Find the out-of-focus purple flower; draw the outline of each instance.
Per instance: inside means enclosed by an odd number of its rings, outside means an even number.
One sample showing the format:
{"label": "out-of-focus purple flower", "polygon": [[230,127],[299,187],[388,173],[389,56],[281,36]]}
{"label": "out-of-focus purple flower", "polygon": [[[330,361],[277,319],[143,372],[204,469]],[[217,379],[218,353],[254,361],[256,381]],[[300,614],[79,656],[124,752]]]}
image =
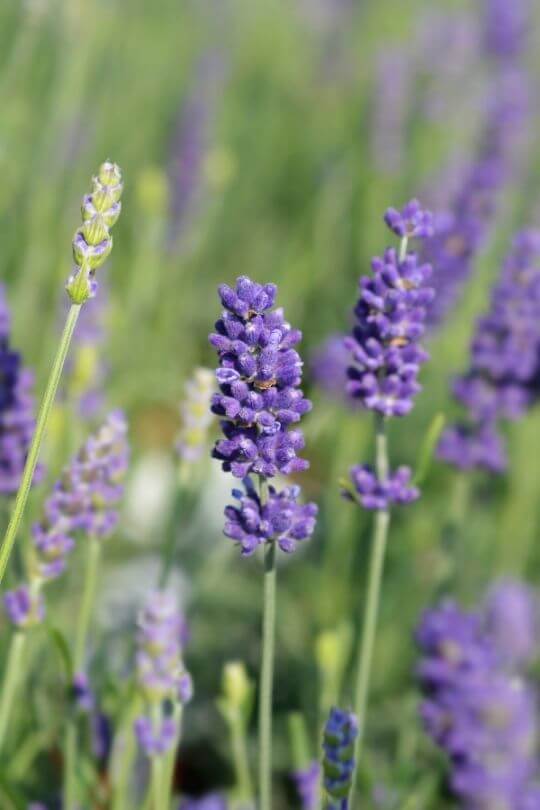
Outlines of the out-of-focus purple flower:
{"label": "out-of-focus purple flower", "polygon": [[172,717],[160,717],[158,721],[154,722],[151,718],[144,716],[140,716],[135,721],[134,728],[139,744],[148,756],[160,755],[165,753],[171,749],[175,742],[177,731],[177,727],[176,723]]}
{"label": "out-of-focus purple flower", "polygon": [[537,597],[531,587],[520,580],[501,580],[489,591],[484,608],[485,614],[485,630],[494,645],[498,650],[502,660],[512,668],[522,668],[537,655],[539,636],[539,605]]}
{"label": "out-of-focus purple flower", "polygon": [[434,235],[434,220],[433,215],[430,211],[423,209],[418,200],[413,199],[404,205],[401,211],[391,207],[387,209],[384,216],[384,220],[389,229],[400,238],[428,238]]}
{"label": "out-of-focus purple flower", "polygon": [[171,147],[171,157],[169,171],[171,191],[171,232],[169,237],[170,243],[175,243],[187,227],[202,194],[204,160],[211,144],[213,124],[220,87],[223,85],[224,62],[217,52],[205,54],[195,67],[192,87],[182,104]]}
{"label": "out-of-focus purple flower", "polygon": [[322,764],[324,777],[323,781],[329,802],[327,806],[332,810],[348,810],[349,805],[348,801],[354,768],[354,753],[355,741],[358,735],[358,722],[356,716],[352,713],[333,707],[330,712],[323,734],[323,760]]}
{"label": "out-of-focus purple flower", "polygon": [[136,665],[138,685],[146,701],[148,713],[139,717],[134,725],[139,743],[148,756],[162,754],[174,744],[178,731],[176,721],[164,711],[166,699],[176,702],[184,703],[191,699],[192,691],[191,679],[183,664],[182,648],[186,638],[186,627],[185,622],[179,611],[174,597],[171,593],[157,591],[150,595],[139,615],[138,624]]}
{"label": "out-of-focus purple flower", "polygon": [[112,740],[112,734],[111,723],[108,717],[102,711],[94,711],[91,717],[92,750],[96,758],[101,761],[107,760],[111,750]]}
{"label": "out-of-focus purple flower", "polygon": [[227,810],[228,805],[224,797],[216,793],[197,798],[192,798],[186,797],[182,799],[179,806],[179,810]]}
{"label": "out-of-focus purple flower", "polygon": [[345,402],[352,407],[356,401],[346,394],[347,370],[350,364],[350,353],[345,344],[345,335],[332,335],[317,348],[312,356],[310,365],[313,378],[318,386],[326,393],[333,398]]}
{"label": "out-of-focus purple flower", "polygon": [[411,95],[416,72],[416,67],[413,55],[401,46],[386,46],[377,56],[373,91],[372,95],[373,103],[371,145],[371,151],[378,171],[388,174],[398,174],[402,168],[405,156],[406,130]]}
{"label": "out-of-focus purple flower", "polygon": [[514,59],[522,54],[526,44],[527,30],[531,15],[531,3],[527,0],[484,0],[485,34],[485,42],[487,51],[498,60]]}
{"label": "out-of-focus purple flower", "polygon": [[[11,320],[3,285],[0,285],[0,493],[4,495],[12,495],[17,492],[35,427],[33,390],[33,373],[21,366],[20,354],[10,348],[10,336]],[[33,483],[39,483],[43,476],[43,467],[39,464],[34,475]]]}
{"label": "out-of-focus purple flower", "polygon": [[93,710],[95,706],[95,699],[88,676],[83,672],[79,672],[74,675],[72,683],[72,689],[75,706],[82,712],[87,713]]}
{"label": "out-of-focus purple flower", "polygon": [[15,589],[6,592],[4,596],[4,603],[7,615],[13,625],[19,628],[26,628],[42,622],[45,615],[45,606],[42,594],[38,591],[34,591],[27,585],[23,585]]}
{"label": "out-of-focus purple flower", "polygon": [[[406,504],[415,501],[419,496],[419,490],[411,484],[411,469],[405,466],[398,467],[394,473],[390,473],[387,479],[383,481],[379,480],[374,469],[368,465],[357,465],[350,469],[350,477],[358,498],[365,509],[372,510],[386,510],[392,505]],[[354,498],[349,492],[344,491],[344,495],[350,499]]]}
{"label": "out-of-focus purple flower", "polygon": [[[351,354],[352,363],[348,370],[348,393],[361,401],[364,407],[386,416],[403,416],[413,408],[413,397],[420,389],[417,379],[420,367],[429,357],[419,343],[425,329],[426,308],[433,296],[433,290],[425,284],[431,273],[431,265],[419,263],[415,253],[408,253],[400,258],[395,249],[387,249],[382,258],[377,257],[372,260],[373,276],[361,278],[359,286],[360,294],[355,310],[356,323],[352,336],[346,339],[346,346]],[[413,206],[418,223],[429,221],[429,215],[418,208],[415,202]],[[408,228],[404,220],[398,228]],[[395,214],[389,213],[390,220],[395,221]]]}
{"label": "out-of-focus purple flower", "polygon": [[529,103],[526,79],[522,73],[514,70],[508,70],[497,77],[475,159],[464,174],[463,182],[448,210],[437,215],[435,221],[435,234],[424,242],[420,257],[438,269],[432,281],[436,294],[428,309],[428,321],[431,327],[440,324],[456,304],[470,275],[474,260],[485,241],[494,218],[501,192],[515,174]]}
{"label": "out-of-focus purple flower", "polygon": [[537,397],[538,377],[540,370],[540,269],[537,265],[540,254],[540,231],[526,230],[519,233],[515,239],[510,253],[503,266],[501,277],[493,289],[489,313],[478,319],[471,347],[471,363],[468,371],[454,382],[453,391],[455,397],[467,410],[467,421],[448,428],[443,435],[438,449],[439,457],[462,469],[481,467],[495,473],[503,472],[506,466],[504,446],[497,430],[498,422],[519,418]]}
{"label": "out-of-focus purple flower", "polygon": [[129,447],[127,441],[127,425],[123,412],[113,411],[101,428],[90,437],[56,483],[51,494],[45,503],[43,518],[32,527],[33,551],[30,574],[32,578],[43,581],[57,578],[65,569],[67,556],[75,544],[74,534],[81,530],[91,537],[106,538],[115,528],[118,518],[117,507],[123,493],[123,480],[128,467]]}
{"label": "out-of-focus purple flower", "polygon": [[296,787],[296,790],[300,799],[302,810],[314,810],[318,807],[319,799],[321,768],[319,762],[315,760],[310,763],[305,767],[297,770],[292,773],[292,777]]}
{"label": "out-of-focus purple flower", "polygon": [[233,490],[233,495],[239,502],[238,507],[228,506],[225,510],[226,521],[224,531],[225,535],[240,544],[242,556],[250,556],[259,545],[276,541],[280,549],[288,554],[295,551],[298,542],[310,538],[315,528],[317,507],[315,503],[299,504],[297,500],[300,494],[300,487],[291,486],[279,491],[270,485],[268,495],[263,505],[251,479],[247,478],[244,482],[244,490]]}
{"label": "out-of-focus purple flower", "polygon": [[224,312],[216,324],[216,332],[210,335],[210,342],[218,351],[220,366],[216,373],[220,391],[212,397],[212,411],[222,418],[221,425],[225,438],[216,443],[213,455],[222,462],[223,469],[241,479],[251,473],[273,478],[278,472],[286,474],[306,470],[309,462],[296,456],[305,444],[300,430],[289,430],[312,407],[299,388],[302,372],[302,362],[294,347],[301,340],[301,332],[285,321],[282,309],[273,309],[277,289],[273,284],[260,285],[243,276],[238,278],[235,289],[223,284],[219,290]]}
{"label": "out-of-focus purple flower", "polygon": [[209,408],[212,394],[215,389],[215,378],[213,373],[208,369],[200,367],[196,369],[193,375],[184,386],[185,396],[180,408],[180,412],[182,423],[176,446],[179,457],[186,462],[193,463],[200,459],[205,450],[207,439],[208,430],[213,420],[212,415]]}
{"label": "out-of-focus purple flower", "polygon": [[534,770],[534,753],[537,734],[534,693],[523,681],[506,671],[497,650],[485,633],[482,616],[477,613],[466,613],[450,602],[425,614],[417,631],[417,641],[424,656],[417,672],[425,696],[421,712],[426,731],[447,754],[452,764],[450,783],[453,793],[473,810],[495,805],[512,810],[526,795]]}

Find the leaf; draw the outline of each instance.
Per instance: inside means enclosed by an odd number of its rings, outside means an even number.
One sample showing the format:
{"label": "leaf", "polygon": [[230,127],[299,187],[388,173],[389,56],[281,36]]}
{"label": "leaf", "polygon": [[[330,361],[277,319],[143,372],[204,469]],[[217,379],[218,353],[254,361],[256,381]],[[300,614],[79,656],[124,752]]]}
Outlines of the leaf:
{"label": "leaf", "polygon": [[73,664],[71,652],[69,645],[61,631],[49,625],[47,629],[51,639],[58,652],[63,664],[65,672],[67,683],[70,684],[73,682]]}
{"label": "leaf", "polygon": [[446,416],[442,413],[437,413],[433,419],[425,435],[419,451],[415,474],[412,482],[414,486],[418,486],[423,483],[429,473],[435,450],[446,421]]}
{"label": "leaf", "polygon": [[27,806],[23,796],[10,784],[0,768],[0,806],[5,810],[24,810]]}

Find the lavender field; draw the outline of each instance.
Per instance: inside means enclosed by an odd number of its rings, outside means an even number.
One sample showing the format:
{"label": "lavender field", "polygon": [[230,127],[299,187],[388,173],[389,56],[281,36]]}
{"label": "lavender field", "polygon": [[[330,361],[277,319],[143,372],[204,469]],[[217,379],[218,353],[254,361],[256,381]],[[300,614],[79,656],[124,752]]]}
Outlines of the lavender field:
{"label": "lavender field", "polygon": [[3,0],[0,14],[0,810],[540,810],[540,7],[532,0],[74,0]]}

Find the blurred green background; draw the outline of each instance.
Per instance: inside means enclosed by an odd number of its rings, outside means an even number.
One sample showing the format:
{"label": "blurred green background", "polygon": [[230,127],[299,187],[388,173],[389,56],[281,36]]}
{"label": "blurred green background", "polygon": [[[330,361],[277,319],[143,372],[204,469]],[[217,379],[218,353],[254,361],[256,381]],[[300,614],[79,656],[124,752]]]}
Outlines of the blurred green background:
{"label": "blurred green background", "polygon": [[[175,494],[175,440],[184,385],[195,366],[215,364],[206,337],[219,313],[216,285],[242,274],[276,283],[289,320],[303,330],[307,389],[315,405],[304,426],[311,468],[302,481],[306,494],[321,505],[319,528],[309,547],[281,563],[276,684],[276,754],[278,806],[295,807],[286,776],[291,763],[285,724],[286,713],[297,708],[306,714],[316,752],[321,680],[315,656],[315,641],[320,632],[360,621],[371,518],[340,498],[338,480],[352,464],[372,458],[371,418],[316,390],[309,363],[322,340],[349,327],[357,279],[388,240],[381,220],[385,208],[416,196],[444,200],[452,181],[452,166],[475,148],[493,78],[473,35],[479,25],[476,4],[406,0],[93,0],[3,0],[0,6],[0,269],[13,315],[13,340],[42,386],[58,336],[63,285],[70,271],[70,240],[79,220],[78,208],[92,173],[106,157],[118,162],[124,173],[123,213],[115,232],[115,249],[104,273],[108,290],[107,337],[100,349],[107,366],[107,404],[128,411],[134,463],[121,532],[107,547],[93,666],[99,677],[106,707],[114,717],[122,698],[117,676],[129,668],[137,588],[157,571],[164,544],[176,540],[174,581],[187,612],[193,636],[186,656],[196,684],[196,698],[186,715],[181,769],[184,787],[199,792],[230,781],[226,731],[214,706],[224,661],[244,659],[253,677],[259,669],[260,560],[244,561],[221,535],[222,512],[231,483],[211,461],[196,470],[188,506]],[[537,448],[540,415],[535,409],[510,429],[510,473],[496,481],[475,474],[463,482],[455,471],[435,461],[419,502],[394,516],[374,671],[365,785],[384,783],[402,799],[439,766],[415,719],[413,628],[421,610],[445,589],[472,603],[494,577],[504,572],[537,578],[540,460]],[[421,373],[424,389],[411,416],[390,426],[392,463],[415,464],[423,436],[437,413],[453,416],[449,377],[465,367],[474,318],[484,307],[515,228],[538,223],[540,167],[533,114],[524,164],[506,190],[490,235],[459,306],[429,342],[431,360]],[[45,632],[35,638],[28,706],[21,707],[14,753],[36,728],[48,729],[15,771],[17,789],[27,799],[56,792],[59,771],[55,719],[64,699],[61,662]],[[68,420],[60,407],[49,438],[46,461],[52,481],[90,426]],[[69,635],[72,607],[80,590],[81,560],[78,551],[68,574],[52,589],[51,621]],[[350,700],[350,663],[347,659],[341,702]],[[539,81],[533,46],[528,67],[533,83]],[[34,491],[31,511],[38,512],[46,489]],[[466,490],[459,533],[453,529]],[[465,31],[451,44],[456,24]]]}

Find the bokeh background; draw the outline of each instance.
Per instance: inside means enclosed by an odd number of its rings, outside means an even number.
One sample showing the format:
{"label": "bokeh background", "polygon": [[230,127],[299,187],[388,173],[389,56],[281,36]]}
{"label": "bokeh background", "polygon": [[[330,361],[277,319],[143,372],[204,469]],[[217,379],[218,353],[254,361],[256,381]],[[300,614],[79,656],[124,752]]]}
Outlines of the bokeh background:
{"label": "bokeh background", "polygon": [[[276,807],[296,807],[287,775],[292,765],[285,718],[292,709],[305,713],[316,753],[321,693],[315,641],[328,628],[355,633],[361,617],[371,517],[340,498],[338,481],[351,465],[372,457],[372,420],[346,403],[338,389],[317,385],[316,357],[326,338],[349,329],[358,276],[368,271],[370,258],[389,242],[381,219],[385,208],[417,196],[439,213],[449,206],[465,166],[473,161],[499,84],[480,3],[418,0],[70,0],[4,0],[0,7],[0,268],[13,318],[13,340],[42,387],[61,325],[63,286],[71,268],[70,243],[89,178],[105,157],[119,162],[125,176],[123,214],[115,230],[115,248],[102,277],[98,336],[76,370],[72,361],[48,439],[45,459],[51,481],[104,410],[121,406],[129,416],[133,458],[121,529],[108,546],[100,590],[92,666],[99,679],[105,709],[114,718],[122,699],[120,683],[131,662],[133,620],[142,595],[158,577],[163,549],[174,544],[172,583],[182,600],[192,634],[186,657],[196,685],[196,697],[186,714],[179,777],[186,792],[199,793],[230,784],[226,729],[215,707],[224,662],[243,659],[253,677],[258,671],[260,631],[260,559],[243,560],[221,533],[222,514],[232,483],[215,462],[201,462],[192,475],[189,497],[178,498],[176,443],[184,385],[196,366],[215,365],[207,337],[220,310],[216,286],[241,274],[276,283],[289,320],[303,329],[306,389],[315,406],[304,424],[310,469],[302,478],[306,495],[321,507],[316,537],[295,556],[280,561],[276,685]],[[540,412],[534,408],[507,429],[510,462],[506,475],[462,474],[435,459],[424,484],[422,498],[393,520],[377,645],[365,767],[366,807],[374,784],[388,785],[387,808],[442,767],[417,721],[412,632],[421,610],[445,591],[472,605],[495,578],[504,574],[536,579],[539,571]],[[415,466],[425,433],[438,413],[452,419],[451,375],[466,368],[475,317],[484,309],[515,230],[540,221],[540,156],[537,149],[538,29],[533,15],[520,65],[530,83],[529,108],[519,126],[509,172],[462,294],[441,325],[429,333],[430,362],[422,370],[423,390],[411,415],[390,426],[391,460]],[[35,637],[28,702],[17,709],[20,740],[34,739],[18,755],[3,802],[55,795],[59,784],[58,717],[64,698],[61,657],[46,632]],[[68,575],[53,589],[52,622],[68,635],[80,587],[82,558],[78,550]],[[76,416],[78,390],[96,370],[100,400],[92,417]],[[341,701],[351,698],[351,662],[346,654]],[[435,789],[420,807],[442,807],[445,801]],[[39,510],[45,489],[34,490],[30,512]],[[3,649],[10,631],[2,624]]]}

